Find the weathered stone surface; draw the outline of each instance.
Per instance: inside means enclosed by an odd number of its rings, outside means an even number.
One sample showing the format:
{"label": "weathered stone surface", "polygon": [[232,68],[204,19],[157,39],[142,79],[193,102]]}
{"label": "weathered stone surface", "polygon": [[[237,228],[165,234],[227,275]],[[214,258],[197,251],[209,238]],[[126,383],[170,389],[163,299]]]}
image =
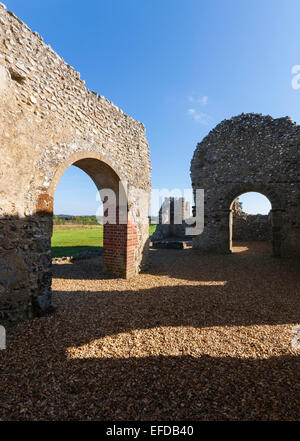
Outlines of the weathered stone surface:
{"label": "weathered stone surface", "polygon": [[[117,249],[113,256],[122,252],[125,256],[118,264],[118,274],[128,277],[138,273],[147,260],[149,195],[150,191],[150,155],[143,124],[134,120],[105,98],[87,90],[78,73],[62,59],[20,20],[0,6],[0,143],[1,153],[0,176],[0,259],[1,263],[0,278],[0,321],[15,321],[40,314],[42,309],[47,309],[51,299],[51,263],[50,240],[52,232],[53,198],[57,183],[66,169],[73,164],[87,172],[99,189],[111,188],[119,195],[119,182],[128,184],[128,214],[131,223],[124,232],[123,250]],[[103,255],[107,267],[114,266],[112,247]]]}
{"label": "weathered stone surface", "polygon": [[190,203],[183,198],[168,197],[164,199],[164,201],[159,211],[159,222],[154,233],[153,234],[150,239],[154,243],[155,241],[159,241],[166,238],[170,238],[174,237],[179,238],[185,238],[186,225],[185,220],[190,217]]}
{"label": "weathered stone surface", "polygon": [[231,252],[232,228],[232,203],[240,195],[249,191],[260,192],[268,198],[272,207],[270,214],[272,229],[273,254],[277,256],[282,255],[288,256],[299,255],[300,245],[300,149],[300,128],[288,117],[274,119],[270,116],[264,116],[260,114],[243,114],[222,122],[205,137],[202,142],[198,144],[191,162],[191,178],[194,192],[198,189],[205,189],[205,219],[204,232],[194,239],[194,247],[204,250],[225,253]]}
{"label": "weathered stone surface", "polygon": [[239,204],[236,199],[232,207],[233,224],[232,233],[232,239],[235,241],[270,241],[272,238],[271,215],[261,215],[263,214],[251,215],[246,213],[242,211]]}

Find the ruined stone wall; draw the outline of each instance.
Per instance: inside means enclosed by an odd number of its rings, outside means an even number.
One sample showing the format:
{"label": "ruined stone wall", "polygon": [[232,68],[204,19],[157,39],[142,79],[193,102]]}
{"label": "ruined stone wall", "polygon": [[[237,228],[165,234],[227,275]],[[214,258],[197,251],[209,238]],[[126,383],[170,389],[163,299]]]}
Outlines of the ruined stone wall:
{"label": "ruined stone wall", "polygon": [[259,214],[255,215],[251,215],[243,212],[236,200],[232,208],[233,221],[232,236],[232,241],[269,241],[272,239],[271,220],[271,216]]}
{"label": "ruined stone wall", "polygon": [[[25,24],[0,4],[0,147],[1,151],[0,178],[0,321],[15,321],[38,314],[40,310],[45,310],[51,301],[51,262],[50,243],[52,228],[53,199],[56,186],[63,172],[73,163],[88,173],[99,189],[108,187],[117,191],[119,180],[128,184],[128,207],[130,220],[125,243],[133,257],[129,273],[124,268],[125,275],[136,274],[147,260],[148,220],[150,181],[150,156],[143,124],[134,120],[102,96],[87,90],[79,74],[52,50],[37,33],[33,33]],[[129,244],[133,226],[137,244],[133,241]]]}
{"label": "ruined stone wall", "polygon": [[232,228],[232,203],[238,196],[249,191],[260,192],[268,198],[272,206],[271,215],[273,255],[299,255],[300,245],[300,153],[300,128],[289,117],[274,119],[270,116],[264,116],[260,114],[242,114],[229,120],[224,120],[204,138],[202,142],[197,145],[191,164],[191,178],[194,191],[198,189],[205,189],[205,220],[203,233],[194,239],[194,247],[202,250],[225,253],[231,252]]}
{"label": "ruined stone wall", "polygon": [[184,221],[190,217],[190,203],[183,198],[167,197],[164,201],[159,211],[159,222],[154,233],[151,237],[151,241],[161,240],[161,239],[174,237],[179,238],[184,238],[185,236],[186,225]]}

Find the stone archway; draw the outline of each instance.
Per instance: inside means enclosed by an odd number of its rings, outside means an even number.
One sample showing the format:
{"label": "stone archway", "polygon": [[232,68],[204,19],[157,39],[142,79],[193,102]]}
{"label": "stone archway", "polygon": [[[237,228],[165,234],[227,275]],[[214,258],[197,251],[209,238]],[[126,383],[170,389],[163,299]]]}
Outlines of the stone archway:
{"label": "stone archway", "polygon": [[[111,204],[115,222],[109,223],[106,219],[103,230],[104,253],[103,269],[107,272],[120,277],[129,278],[136,274],[134,256],[137,249],[138,242],[137,231],[133,219],[128,214],[127,188],[123,186],[127,184],[122,181],[118,174],[107,161],[104,161],[101,155],[86,151],[82,151],[73,155],[59,167],[54,176],[48,194],[43,195],[44,199],[48,205],[48,210],[44,208],[45,216],[49,213],[49,220],[52,229],[53,200],[56,187],[62,175],[68,167],[72,165],[78,167],[88,175],[95,184],[103,203],[104,201],[101,192],[112,191],[114,200],[106,202],[106,208]],[[123,220],[121,219],[122,215],[121,211],[123,211]],[[42,207],[36,207],[38,211]]]}
{"label": "stone archway", "polygon": [[[251,191],[252,192],[260,193],[268,199],[271,205],[271,209],[270,214],[271,218],[272,240],[272,253],[274,257],[281,257],[281,241],[282,219],[281,212],[282,214],[281,202],[277,195],[270,189],[264,188],[260,185],[251,185],[250,183],[239,186],[234,190],[235,192],[233,197],[229,196],[225,200],[224,202],[226,205],[231,198],[231,203],[227,206],[229,207],[228,212],[229,215],[228,220],[228,249],[226,252],[232,253],[233,224],[233,212],[232,208],[235,200],[241,195]],[[226,207],[223,212],[227,213]]]}
{"label": "stone archway", "polygon": [[1,147],[0,182],[0,323],[7,324],[43,314],[51,303],[51,259],[50,242],[52,227],[53,193],[58,180],[69,165],[74,164],[88,173],[99,189],[106,188],[117,190],[121,181],[127,189],[126,224],[107,225],[105,233],[106,254],[105,259],[107,269],[119,276],[128,277],[137,274],[147,263],[149,227],[148,218],[151,185],[150,174],[151,169],[149,149],[143,124],[134,120],[105,98],[87,89],[79,74],[48,46],[37,33],[33,33],[21,20],[9,13],[0,4],[1,32],[10,36],[11,44],[7,45],[4,40],[0,40],[0,51],[3,56],[0,60],[0,143]]}
{"label": "stone archway", "polygon": [[197,189],[204,189],[205,204],[204,215],[204,230],[202,234],[195,237],[193,243],[193,247],[207,251],[225,253],[230,253],[231,204],[240,194],[251,191],[261,193],[267,197],[271,203],[273,255],[278,256],[300,255],[300,216],[299,203],[300,197],[299,164],[300,128],[289,117],[276,119],[258,114],[243,114],[228,120],[224,120],[204,138],[202,142],[197,145],[191,164],[191,176],[194,193]]}

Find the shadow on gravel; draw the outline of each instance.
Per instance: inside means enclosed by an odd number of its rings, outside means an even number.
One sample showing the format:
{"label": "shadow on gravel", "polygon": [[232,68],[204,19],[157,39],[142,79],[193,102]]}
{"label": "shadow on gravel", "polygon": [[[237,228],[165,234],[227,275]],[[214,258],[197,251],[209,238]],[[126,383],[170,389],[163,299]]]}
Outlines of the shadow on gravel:
{"label": "shadow on gravel", "polygon": [[229,282],[223,286],[216,285],[208,286],[187,285],[165,286],[135,291],[64,291],[54,292],[54,306],[63,314],[64,310],[68,311],[69,316],[64,317],[59,325],[62,329],[70,325],[70,332],[74,333],[80,325],[82,307],[91,320],[90,324],[85,322],[84,333],[77,333],[72,338],[74,344],[80,345],[96,338],[137,329],[146,329],[161,326],[190,326],[198,328],[217,326],[240,326],[261,325],[298,324],[300,315],[300,303],[299,288],[290,286],[290,290],[281,290],[276,281],[271,286],[267,281],[260,291],[242,281],[240,282]]}
{"label": "shadow on gravel", "polygon": [[[89,292],[88,279],[105,279],[99,272],[101,259],[93,259],[72,264],[54,265],[54,277],[82,279],[87,287],[86,291],[76,291],[76,284],[64,282],[65,291],[54,291],[54,306],[58,309],[54,315],[21,323],[8,331],[7,350],[0,352],[0,420],[250,420],[300,420],[300,357],[285,354],[292,351],[278,340],[279,348],[283,355],[262,359],[265,353],[273,353],[262,339],[269,336],[272,330],[260,331],[258,339],[259,358],[211,357],[202,352],[201,356],[184,355],[186,339],[179,346],[183,350],[176,355],[133,357],[130,353],[142,353],[138,347],[143,341],[135,338],[134,330],[149,329],[144,338],[151,338],[151,329],[156,327],[157,352],[172,350],[164,346],[164,327],[177,327],[180,339],[180,327],[186,327],[182,335],[187,335],[190,327],[200,329],[200,340],[208,327],[221,327],[218,339],[226,338],[226,327],[235,326],[297,324],[300,316],[299,269],[295,261],[274,259],[264,256],[200,256],[195,258],[192,250],[157,250],[152,253],[155,269],[133,281],[109,281]],[[114,358],[113,336],[107,353],[103,347],[106,343],[102,338],[123,333],[128,349],[128,358]],[[102,351],[95,351],[95,357],[102,353],[104,358],[86,358],[80,347],[96,340]],[[234,350],[235,341],[249,346],[249,342],[244,343],[240,340],[248,335],[246,330],[233,329],[230,335],[238,339],[229,343]],[[68,358],[69,348],[76,348],[76,355],[83,358]],[[170,330],[170,342],[177,331]],[[281,332],[277,329],[273,342]],[[127,353],[123,347],[122,357]]]}
{"label": "shadow on gravel", "polygon": [[268,253],[269,248],[268,244],[247,242],[242,244],[246,249],[239,252],[241,245],[237,244],[232,254],[223,255],[223,254],[204,253],[199,250],[192,249],[176,250],[150,250],[150,267],[147,273],[159,276],[164,275],[172,278],[190,281],[200,281],[211,280],[215,281],[228,280],[234,280],[257,279],[258,282],[267,278],[274,279],[283,275],[288,277],[298,277],[300,266],[300,257],[288,258],[274,258]]}
{"label": "shadow on gravel", "polygon": [[52,258],[70,257],[75,256],[79,253],[86,252],[102,253],[103,248],[102,247],[94,246],[54,246],[51,248]]}
{"label": "shadow on gravel", "polygon": [[[237,280],[254,279],[261,280],[270,278],[273,279],[275,275],[284,271],[287,277],[296,275],[299,271],[300,263],[300,259],[274,258],[268,254],[269,244],[253,242],[255,243],[247,242],[247,250],[226,255],[220,255],[203,253],[197,250],[189,249],[173,250],[175,249],[150,249],[149,254],[149,269],[143,273],[158,276],[162,276],[189,281],[214,281]],[[97,280],[102,280],[116,278],[102,273],[102,256],[96,258],[84,260],[72,263],[53,263],[52,268],[54,278],[62,279]]]}
{"label": "shadow on gravel", "polygon": [[103,256],[99,256],[95,257],[80,259],[75,259],[67,263],[52,263],[52,273],[54,278],[61,279],[71,280],[75,279],[86,280],[104,280],[116,278],[117,277],[109,274],[103,274]]}
{"label": "shadow on gravel", "polygon": [[220,287],[175,286],[137,292],[55,292],[55,304],[58,308],[55,315],[23,323],[9,330],[6,350],[0,352],[0,393],[1,399],[0,420],[216,420],[299,420],[300,408],[300,356],[286,355],[264,359],[202,356],[194,357],[185,355],[137,357],[121,358],[67,359],[68,349],[89,343],[103,337],[133,330],[163,326],[188,326],[203,327],[207,326],[293,323],[299,320],[299,295],[297,303],[290,292],[290,302],[295,302],[288,306],[289,296],[279,294],[269,303],[267,296],[261,298],[260,312],[254,307],[257,297],[251,294],[231,295],[227,285],[219,291]]}
{"label": "shadow on gravel", "polygon": [[[30,358],[28,350],[21,353],[22,370],[8,370],[3,368],[0,382],[6,381],[6,385],[1,393],[3,406],[0,413],[0,420],[177,420],[299,420],[300,366],[299,357],[288,356],[274,357],[265,360],[226,358],[180,356],[114,359],[78,359],[67,361],[64,355],[64,348],[60,344],[54,349],[51,341],[46,341],[44,346],[33,351]],[[37,370],[37,353],[39,362]]]}

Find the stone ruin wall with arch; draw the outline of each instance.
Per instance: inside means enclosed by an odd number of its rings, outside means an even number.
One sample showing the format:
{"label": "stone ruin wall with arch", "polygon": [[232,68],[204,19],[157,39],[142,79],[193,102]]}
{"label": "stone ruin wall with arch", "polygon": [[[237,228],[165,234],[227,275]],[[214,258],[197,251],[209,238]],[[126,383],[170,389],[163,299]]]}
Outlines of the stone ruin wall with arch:
{"label": "stone ruin wall with arch", "polygon": [[7,324],[46,313],[51,301],[51,246],[53,199],[56,186],[63,173],[72,163],[85,171],[94,181],[98,189],[109,188],[118,193],[120,181],[128,184],[128,223],[124,225],[109,225],[104,227],[104,262],[108,271],[127,278],[138,273],[147,262],[147,250],[149,229],[148,222],[151,183],[150,178],[151,168],[149,150],[143,124],[134,120],[105,98],[87,90],[79,74],[52,50],[37,33],[33,32],[20,20],[0,3],[0,147],[1,151],[0,174],[0,323]]}
{"label": "stone ruin wall with arch", "polygon": [[234,200],[240,195],[247,192],[260,192],[268,198],[272,207],[270,214],[273,251],[274,256],[294,256],[300,254],[300,128],[288,117],[274,119],[270,116],[264,116],[260,114],[242,114],[229,120],[225,120],[218,125],[197,146],[191,164],[191,179],[194,192],[198,189],[204,189],[204,209],[205,217],[203,233],[195,238],[193,242],[193,247],[201,250],[222,253],[230,253],[232,245],[232,210]]}

